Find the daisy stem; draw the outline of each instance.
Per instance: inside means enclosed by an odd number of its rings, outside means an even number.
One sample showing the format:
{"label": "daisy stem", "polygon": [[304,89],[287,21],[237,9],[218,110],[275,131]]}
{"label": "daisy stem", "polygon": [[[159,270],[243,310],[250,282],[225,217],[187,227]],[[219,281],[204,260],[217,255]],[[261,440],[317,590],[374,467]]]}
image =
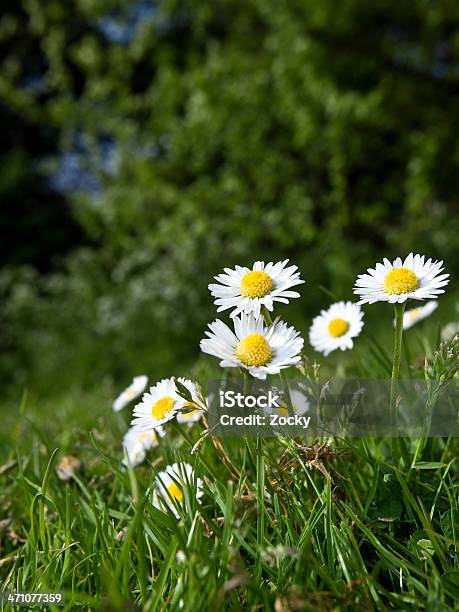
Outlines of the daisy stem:
{"label": "daisy stem", "polygon": [[[289,416],[293,416],[294,414],[293,404],[292,404],[289,386],[287,380],[281,369],[279,375],[287,405],[287,408]],[[273,321],[272,320],[270,313],[267,308],[263,307],[263,316],[266,324],[271,325]]]}
{"label": "daisy stem", "polygon": [[257,435],[256,457],[257,461],[257,485],[256,489],[257,501],[257,542],[258,548],[256,566],[256,573],[260,578],[262,570],[262,562],[261,553],[264,543],[265,515],[264,499],[265,481],[264,450],[263,439],[260,435]]}
{"label": "daisy stem", "polygon": [[[256,445],[250,435],[244,437],[249,455],[250,459],[254,462],[253,464],[257,472],[258,469],[258,432],[256,437],[257,441]],[[250,383],[249,376],[246,370],[241,369],[243,380],[243,392],[244,396],[248,395],[250,391]]]}
{"label": "daisy stem", "polygon": [[[258,546],[255,570],[257,576],[261,578],[262,568],[262,560],[261,553],[264,541],[265,521],[264,493],[265,481],[264,445],[262,436],[257,432],[256,441],[255,457],[256,465],[256,487],[257,509],[257,544]],[[247,395],[250,389],[250,384],[247,372],[244,369],[243,373],[244,387],[244,395]],[[247,446],[250,453],[253,448],[253,443],[250,438],[246,438]]]}
{"label": "daisy stem", "polygon": [[392,452],[394,465],[398,465],[400,458],[400,449],[398,437],[397,422],[397,407],[396,403],[397,397],[397,381],[399,377],[400,369],[402,341],[403,329],[403,316],[405,308],[405,303],[399,303],[395,305],[395,334],[392,373],[391,379],[390,400],[390,418],[392,430]]}

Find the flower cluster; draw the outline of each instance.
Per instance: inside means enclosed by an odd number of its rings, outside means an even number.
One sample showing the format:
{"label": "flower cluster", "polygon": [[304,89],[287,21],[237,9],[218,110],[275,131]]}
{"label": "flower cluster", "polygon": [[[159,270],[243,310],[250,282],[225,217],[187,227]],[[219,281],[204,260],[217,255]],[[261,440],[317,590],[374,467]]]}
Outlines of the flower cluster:
{"label": "flower cluster", "polygon": [[[278,263],[256,261],[251,268],[237,266],[233,269],[227,268],[215,277],[216,282],[209,285],[218,312],[230,310],[231,326],[219,319],[210,323],[200,344],[201,351],[218,358],[221,368],[242,368],[255,378],[264,379],[269,375],[278,375],[286,368],[300,364],[304,341],[297,330],[278,318],[271,320],[275,302],[288,304],[290,299],[300,297],[292,288],[304,283],[296,266],[290,265],[286,260]],[[360,298],[357,303],[340,301],[330,305],[314,318],[309,330],[309,342],[315,350],[327,356],[333,351],[351,349],[363,326],[362,304],[384,301],[402,307],[396,318],[397,329],[407,329],[433,312],[439,303],[430,300],[425,305],[403,313],[404,302],[409,299],[423,300],[435,298],[444,291],[443,287],[448,283],[448,275],[443,273],[443,262],[426,261],[424,256],[410,254],[403,262],[399,257],[393,263],[386,259],[358,277],[353,291]],[[157,446],[166,432],[164,426],[172,420],[190,426],[201,418],[206,408],[206,403],[196,383],[184,378],[170,378],[161,380],[144,392],[148,382],[146,376],[137,376],[114,402],[113,408],[117,413],[136,397],[143,393],[142,399],[134,406],[132,426],[123,439],[124,465],[134,467],[143,462],[148,451]],[[199,500],[203,493],[203,484],[189,464],[183,462],[172,464],[156,474],[153,481],[153,505],[160,510],[169,511],[178,518],[181,507],[187,507],[190,499]]]}
{"label": "flower cluster", "polygon": [[299,293],[289,289],[304,282],[300,277],[297,266],[287,266],[288,260],[276,263],[255,262],[251,269],[239,266],[234,269],[225,268],[224,273],[215,277],[219,284],[210,284],[209,289],[214,297],[219,312],[231,308],[232,328],[219,319],[210,324],[205,338],[200,343],[201,350],[220,359],[220,367],[239,367],[247,370],[250,375],[259,379],[266,379],[267,375],[278,374],[284,369],[300,362],[304,341],[296,330],[278,318],[271,322],[270,314],[273,310],[274,302],[288,303],[290,298],[299,297]]}
{"label": "flower cluster", "polygon": [[[165,424],[175,419],[179,423],[190,427],[202,418],[206,408],[206,404],[199,390],[198,385],[187,379],[181,378],[170,378],[161,380],[144,393],[140,402],[135,405],[131,427],[125,435],[122,443],[124,455],[123,464],[127,467],[136,467],[145,460],[147,452],[159,445],[159,440],[166,435]],[[169,510],[178,518],[179,509],[184,506],[187,495],[192,491],[196,500],[202,496],[202,481],[195,476],[193,467],[184,462],[176,463],[157,473],[154,479],[152,504],[163,512]],[[118,412],[145,390],[148,380],[146,376],[136,376],[131,383],[116,399],[113,404],[113,411]]]}
{"label": "flower cluster", "polygon": [[158,427],[177,417],[185,411],[190,411],[193,415],[193,420],[199,420],[202,415],[204,408],[204,403],[201,398],[196,384],[187,379],[179,378],[177,380],[180,385],[186,390],[188,399],[178,391],[175,379],[171,378],[162,380],[152,387],[142,396],[142,401],[135,406],[133,414],[135,418],[133,419],[132,424],[137,431],[147,431]]}
{"label": "flower cluster", "polygon": [[[251,268],[237,266],[233,269],[225,268],[224,272],[215,276],[216,283],[209,284],[209,288],[217,306],[217,312],[231,309],[232,328],[219,319],[210,324],[206,336],[201,342],[201,350],[220,359],[220,367],[240,367],[246,369],[252,376],[263,379],[299,362],[303,341],[298,332],[277,319],[272,323],[270,317],[275,302],[288,303],[290,298],[299,297],[298,292],[290,290],[303,282],[296,266],[287,266],[288,260],[276,263],[255,262]],[[386,259],[357,278],[354,293],[360,297],[359,302],[336,302],[313,319],[309,332],[310,343],[315,350],[327,356],[333,351],[351,349],[355,339],[363,329],[363,313],[359,305],[380,301],[403,303],[409,299],[423,300],[436,297],[444,291],[443,287],[448,283],[449,274],[443,274],[443,262],[433,261],[422,256],[410,254],[403,260],[398,258],[392,262]],[[407,329],[433,312],[437,306],[437,301],[430,301],[424,306],[413,309],[404,314],[403,327]]]}

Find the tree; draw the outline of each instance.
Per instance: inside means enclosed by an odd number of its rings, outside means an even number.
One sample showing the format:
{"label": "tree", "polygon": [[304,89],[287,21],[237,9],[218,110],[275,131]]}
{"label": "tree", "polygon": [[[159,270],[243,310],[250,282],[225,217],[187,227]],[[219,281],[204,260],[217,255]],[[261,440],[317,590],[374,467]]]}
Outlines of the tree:
{"label": "tree", "polygon": [[[29,121],[57,133],[60,150],[81,157],[78,166],[83,185],[64,193],[92,247],[69,260],[71,269],[58,278],[71,286],[68,308],[69,322],[76,304],[88,299],[88,319],[79,325],[90,337],[98,329],[117,363],[103,356],[95,371],[131,368],[139,351],[151,356],[160,374],[170,367],[175,346],[185,361],[195,358],[198,337],[214,312],[205,285],[222,266],[289,257],[300,265],[308,282],[310,315],[327,299],[314,288],[324,284],[337,296],[349,298],[354,275],[382,255],[400,255],[412,249],[447,259],[450,272],[456,272],[459,224],[456,211],[459,107],[458,8],[454,2],[426,6],[421,0],[410,3],[346,1],[337,6],[334,2],[252,0],[129,2],[112,3],[84,0],[68,5],[49,0],[4,8],[2,39],[6,54],[0,80],[0,95],[4,104]],[[38,93],[24,86],[24,73],[31,57],[44,84]],[[63,296],[46,299],[43,308],[57,308]]]}

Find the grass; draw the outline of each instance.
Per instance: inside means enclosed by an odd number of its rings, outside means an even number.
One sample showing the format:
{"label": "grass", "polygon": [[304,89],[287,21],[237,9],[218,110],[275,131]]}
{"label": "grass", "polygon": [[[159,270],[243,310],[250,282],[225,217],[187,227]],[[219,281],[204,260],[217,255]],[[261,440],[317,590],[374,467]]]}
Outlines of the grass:
{"label": "grass", "polygon": [[[457,457],[459,438],[433,439],[420,447],[413,439],[407,449],[411,459],[417,451],[415,467],[391,465],[391,439],[317,440],[270,439],[261,441],[205,438],[196,454],[189,454],[203,428],[200,422],[189,429],[176,423],[167,424],[167,434],[143,465],[133,470],[122,469],[120,443],[129,419],[129,409],[115,416],[109,408],[113,391],[104,386],[96,393],[69,393],[61,402],[25,397],[19,409],[5,413],[0,474],[0,580],[4,591],[58,591],[65,594],[66,610],[263,610],[289,611],[318,610],[454,610],[459,606],[459,486]],[[166,465],[179,460],[190,462],[204,482],[204,495],[199,506],[189,492],[189,504],[179,520],[151,506],[152,476]],[[387,374],[388,358],[382,345],[372,341],[364,367],[376,378]],[[57,478],[55,467],[62,453],[79,456],[83,467],[74,480],[64,483]],[[416,362],[420,346],[435,345],[431,337],[404,347]],[[364,359],[358,351],[348,354],[356,369]]]}

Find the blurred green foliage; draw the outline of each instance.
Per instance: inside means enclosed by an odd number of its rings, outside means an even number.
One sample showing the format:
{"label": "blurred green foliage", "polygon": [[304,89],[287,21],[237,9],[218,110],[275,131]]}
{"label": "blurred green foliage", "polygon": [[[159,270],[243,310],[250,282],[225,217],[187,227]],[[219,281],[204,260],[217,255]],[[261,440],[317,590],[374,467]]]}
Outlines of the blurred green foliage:
{"label": "blurred green foliage", "polygon": [[[66,190],[61,205],[71,205],[72,218],[44,215],[34,231],[39,246],[35,252],[23,251],[30,210],[15,224],[1,223],[5,237],[15,231],[21,258],[2,257],[6,264],[0,276],[1,324],[0,377],[47,388],[96,383],[102,377],[124,377],[147,368],[161,375],[184,370],[198,355],[197,343],[214,310],[206,285],[222,267],[291,257],[307,280],[302,299],[289,309],[288,318],[305,332],[311,315],[330,299],[316,289],[321,285],[340,298],[350,298],[354,277],[382,256],[406,255],[412,249],[446,261],[449,272],[458,273],[459,221],[456,209],[459,190],[459,5],[451,0],[440,3],[364,1],[262,0],[167,0],[156,2],[13,0],[2,3],[0,26],[0,99],[4,128],[16,125],[42,143],[18,142],[3,153],[0,174],[1,202],[22,201],[19,186],[38,173],[44,181],[57,170],[59,156],[74,153],[76,140],[85,142],[80,185]],[[47,274],[35,271],[44,247],[39,238],[68,232],[72,238],[56,242],[57,261],[50,256]],[[47,198],[36,188],[35,210],[56,210],[56,194]],[[109,144],[111,164],[101,162],[101,146]],[[21,177],[12,193],[10,178]]]}

